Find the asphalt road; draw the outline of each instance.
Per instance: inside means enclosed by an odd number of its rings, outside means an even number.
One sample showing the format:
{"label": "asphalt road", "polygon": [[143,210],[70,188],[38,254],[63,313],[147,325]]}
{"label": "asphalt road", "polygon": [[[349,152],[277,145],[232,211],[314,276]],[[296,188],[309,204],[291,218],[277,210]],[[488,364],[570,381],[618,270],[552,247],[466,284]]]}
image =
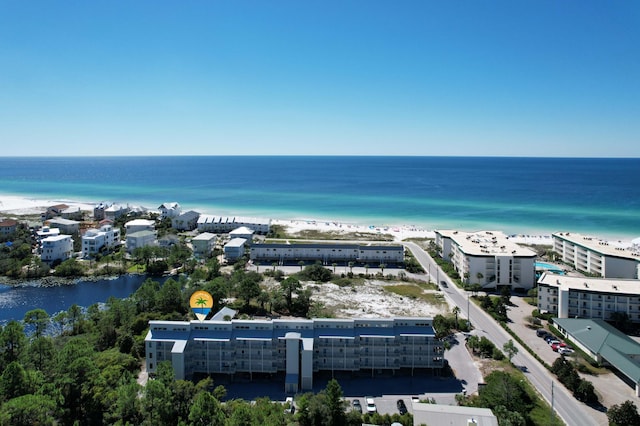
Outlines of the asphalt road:
{"label": "asphalt road", "polygon": [[[511,361],[516,365],[525,367],[524,373],[528,380],[554,409],[556,414],[569,426],[578,426],[607,424],[605,414],[577,401],[552,375],[515,340],[514,343],[518,349],[518,353]],[[480,335],[484,335],[500,348],[512,337],[494,320],[473,303],[468,301],[468,294],[456,286],[440,269],[430,256],[421,248],[417,244],[405,242],[405,246],[410,249],[423,268],[431,274],[433,280],[437,282],[444,281],[448,283],[444,290],[445,295],[453,304],[458,306]]]}

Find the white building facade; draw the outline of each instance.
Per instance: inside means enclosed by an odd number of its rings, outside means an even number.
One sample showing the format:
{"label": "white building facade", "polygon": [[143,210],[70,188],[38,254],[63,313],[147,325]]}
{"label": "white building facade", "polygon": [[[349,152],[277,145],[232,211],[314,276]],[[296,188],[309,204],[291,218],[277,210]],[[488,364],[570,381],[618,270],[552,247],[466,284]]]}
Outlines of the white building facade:
{"label": "white building facade", "polygon": [[151,220],[143,219],[135,219],[125,223],[125,229],[127,234],[142,231],[155,231],[155,221]]}
{"label": "white building facade", "polygon": [[90,229],[82,236],[82,255],[84,258],[93,256],[98,253],[103,249],[110,249],[116,247],[120,242],[120,229],[109,225],[104,225],[98,229]]}
{"label": "white building facade", "polygon": [[212,233],[202,233],[191,239],[191,243],[193,248],[194,254],[197,257],[206,257],[210,255],[213,251],[216,245],[217,241],[217,236]]}
{"label": "white building facade", "polygon": [[538,309],[542,312],[548,312],[560,318],[580,318],[610,320],[614,313],[625,313],[632,322],[640,324],[640,280],[632,280],[578,277],[544,273],[538,281]]}
{"label": "white building facade", "polygon": [[73,253],[73,241],[71,236],[67,235],[59,235],[55,236],[51,236],[46,238],[41,241],[41,259],[42,261],[50,264],[56,261],[63,261],[72,257]]}
{"label": "white building facade", "polygon": [[230,216],[226,217],[222,216],[204,215],[200,215],[197,222],[197,229],[201,232],[227,233],[243,226],[252,230],[256,233],[265,235],[269,232],[271,225],[271,220],[269,219],[246,217],[236,217]]}
{"label": "white building facade", "polygon": [[327,244],[320,243],[316,244],[253,244],[250,249],[250,260],[259,262],[274,261],[283,264],[299,261],[320,261],[325,265],[334,262],[351,262],[370,263],[372,267],[376,267],[380,264],[394,265],[404,263],[404,248],[400,245],[365,245],[343,244]]}
{"label": "white building facade", "polygon": [[255,321],[251,320],[175,322],[171,321],[150,321],[150,328],[145,340],[147,372],[155,374],[159,362],[168,361],[172,363],[176,379],[188,379],[197,374],[222,374],[232,376],[237,373],[260,374],[284,373],[285,392],[295,392],[312,389],[313,383],[313,374],[320,371],[368,371],[372,373],[402,369],[441,370],[444,365],[443,356],[444,350],[443,343],[435,337],[432,318],[395,318],[391,319],[291,319]]}
{"label": "white building facade", "polygon": [[640,267],[640,250],[636,248],[629,248],[612,244],[607,241],[592,237],[579,234],[565,232],[552,234],[554,252],[558,254],[561,260],[579,271],[606,278],[617,278],[638,279]]}
{"label": "white building facade", "polygon": [[198,219],[201,213],[191,210],[171,219],[172,224],[172,228],[181,231],[188,231],[196,229]]}
{"label": "white building facade", "polygon": [[157,235],[156,231],[143,230],[131,233],[127,232],[126,239],[126,246],[127,252],[132,253],[135,249],[148,246],[154,246],[158,245],[157,239]]}
{"label": "white building facade", "polygon": [[172,218],[176,217],[180,215],[182,211],[180,204],[176,202],[165,203],[161,204],[158,208],[160,215],[160,219],[168,218]]}
{"label": "white building facade", "polygon": [[223,250],[225,257],[229,260],[236,260],[241,258],[245,253],[245,246],[246,240],[239,238],[232,239],[224,245]]}
{"label": "white building facade", "polygon": [[440,251],[442,258],[451,262],[463,281],[468,284],[479,284],[484,288],[495,288],[499,286],[509,286],[513,289],[528,290],[536,284],[535,267],[536,253],[528,248],[524,248],[511,241],[500,231],[490,231],[468,232],[449,230],[437,230],[435,234],[435,241]]}

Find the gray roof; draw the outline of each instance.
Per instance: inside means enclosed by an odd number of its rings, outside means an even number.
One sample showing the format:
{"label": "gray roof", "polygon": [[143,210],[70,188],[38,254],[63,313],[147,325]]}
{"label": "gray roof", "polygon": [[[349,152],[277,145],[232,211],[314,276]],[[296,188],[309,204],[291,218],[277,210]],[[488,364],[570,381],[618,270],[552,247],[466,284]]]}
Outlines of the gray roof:
{"label": "gray roof", "polygon": [[597,319],[563,318],[554,318],[553,321],[570,335],[571,338],[576,340],[587,348],[592,352],[598,354],[608,362],[636,383],[640,383],[640,345],[626,335],[615,328],[603,320]]}

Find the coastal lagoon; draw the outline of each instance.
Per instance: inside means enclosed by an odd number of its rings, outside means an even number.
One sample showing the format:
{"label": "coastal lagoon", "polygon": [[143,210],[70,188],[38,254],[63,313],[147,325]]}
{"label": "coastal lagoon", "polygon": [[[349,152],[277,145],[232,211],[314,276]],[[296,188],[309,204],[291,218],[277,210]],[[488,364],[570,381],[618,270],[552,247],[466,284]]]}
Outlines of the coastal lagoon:
{"label": "coastal lagoon", "polygon": [[[25,313],[33,309],[42,308],[51,316],[61,311],[67,311],[74,303],[85,308],[95,303],[105,303],[110,297],[121,298],[127,298],[138,289],[147,278],[147,275],[136,275],[128,274],[116,278],[92,280],[85,281],[80,279],[75,284],[48,286],[41,286],[38,281],[24,283],[16,286],[4,284],[0,276],[0,325],[4,325],[8,320],[23,320]],[[164,282],[167,278],[153,278],[157,281]]]}
{"label": "coastal lagoon", "polygon": [[550,233],[556,231],[568,231],[594,234],[602,237],[632,239],[640,236],[640,186],[637,181],[640,159],[606,158],[415,157],[281,156],[160,156],[156,157],[28,157],[0,158],[0,193],[34,198],[88,202],[108,201],[143,206],[154,209],[162,203],[177,201],[186,209],[194,209],[204,214],[265,217],[276,219],[308,219],[382,226],[412,225],[427,229],[496,229],[508,233]]}

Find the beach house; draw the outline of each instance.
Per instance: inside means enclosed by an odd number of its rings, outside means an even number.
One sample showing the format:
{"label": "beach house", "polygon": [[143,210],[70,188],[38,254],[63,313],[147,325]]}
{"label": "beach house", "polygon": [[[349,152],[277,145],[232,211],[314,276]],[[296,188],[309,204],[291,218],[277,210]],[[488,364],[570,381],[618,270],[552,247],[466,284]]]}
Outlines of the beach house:
{"label": "beach house", "polygon": [[110,249],[120,244],[120,229],[116,227],[116,228],[110,225],[104,225],[97,229],[88,229],[82,237],[82,257],[87,258],[93,256],[101,251]]}
{"label": "beach house", "polygon": [[179,231],[188,231],[196,229],[198,219],[201,213],[191,210],[174,217],[171,219],[172,227],[173,228]]}
{"label": "beach house", "polygon": [[439,371],[444,367],[444,345],[435,335],[432,318],[344,319],[317,319],[307,319],[184,321],[150,321],[145,341],[146,369],[152,376],[157,370],[158,362],[171,361],[176,379],[189,379],[201,375],[222,375],[232,378],[236,376],[247,377],[274,375],[282,380],[285,392],[293,393],[312,389],[314,374],[320,372],[353,372],[366,371],[373,375],[389,373],[403,369],[410,372]]}
{"label": "beach house", "polygon": [[125,215],[130,211],[129,207],[116,204],[112,204],[112,205],[104,209],[104,218],[114,221],[119,218]]}
{"label": "beach house", "polygon": [[167,202],[169,203],[164,203],[159,206],[158,210],[160,214],[160,219],[173,218],[179,216],[182,212],[180,204],[176,202]]}
{"label": "beach house", "polygon": [[246,240],[241,238],[234,238],[229,241],[224,245],[223,250],[226,259],[230,261],[234,261],[240,259],[245,253],[245,246]]}
{"label": "beach house", "polygon": [[255,231],[245,226],[241,226],[241,227],[235,229],[229,232],[229,238],[233,239],[234,238],[240,238],[245,239],[247,243],[251,243],[252,242]]}
{"label": "beach house", "polygon": [[127,232],[126,237],[126,248],[127,252],[131,253],[138,248],[149,246],[154,246],[158,245],[157,238],[157,234],[155,230],[140,230],[142,231],[131,232]]}
{"label": "beach house", "polygon": [[504,233],[497,231],[489,231],[467,232],[452,230],[436,230],[435,235],[435,241],[439,249],[440,256],[445,260],[452,263],[465,284],[479,284],[484,288],[496,288],[500,286],[508,286],[512,289],[528,290],[534,286],[536,281],[535,268],[536,253],[532,250],[521,246],[513,242]]}
{"label": "beach house", "polygon": [[79,233],[80,226],[80,222],[73,220],[61,218],[54,218],[47,221],[49,228],[58,228],[62,234],[73,235]]}
{"label": "beach house", "polygon": [[124,226],[127,234],[136,232],[141,231],[155,231],[155,221],[151,220],[143,219],[133,219],[133,220],[126,222]]}
{"label": "beach house", "polygon": [[57,261],[63,261],[72,257],[73,253],[73,241],[70,235],[58,235],[56,236],[51,236],[46,238],[41,241],[41,260],[46,263],[50,264]]}
{"label": "beach house", "polygon": [[593,275],[608,278],[621,278],[636,279],[640,278],[639,272],[640,268],[640,249],[633,247],[627,247],[595,237],[566,232],[552,233],[553,249],[563,262],[568,264],[577,270]]}
{"label": "beach house", "polygon": [[18,224],[19,223],[15,220],[11,219],[0,219],[0,236],[6,237],[7,236],[11,235],[16,232]]}

